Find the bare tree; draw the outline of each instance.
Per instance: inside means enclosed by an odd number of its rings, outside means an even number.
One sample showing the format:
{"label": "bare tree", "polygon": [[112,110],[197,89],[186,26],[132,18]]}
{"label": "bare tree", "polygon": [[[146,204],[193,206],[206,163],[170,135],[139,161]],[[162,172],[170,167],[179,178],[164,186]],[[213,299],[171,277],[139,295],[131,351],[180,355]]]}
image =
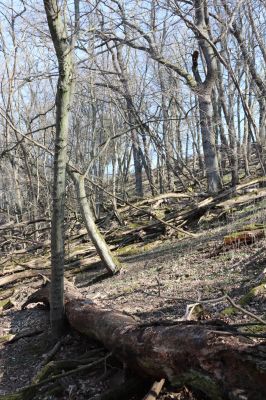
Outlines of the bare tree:
{"label": "bare tree", "polygon": [[[64,228],[65,206],[65,186],[66,174],[69,115],[71,103],[71,94],[72,90],[74,69],[73,54],[73,50],[75,42],[76,30],[72,36],[70,36],[67,27],[67,21],[63,19],[64,11],[56,0],[44,0],[44,5],[48,23],[58,62],[59,77],[58,81],[56,99],[56,130],[54,160],[53,208],[52,219],[51,244],[51,310],[50,314],[53,334],[57,336],[61,335],[64,327]],[[76,18],[75,31],[78,27],[78,8],[79,0],[75,0],[75,12]],[[63,6],[66,7],[66,2]]]}

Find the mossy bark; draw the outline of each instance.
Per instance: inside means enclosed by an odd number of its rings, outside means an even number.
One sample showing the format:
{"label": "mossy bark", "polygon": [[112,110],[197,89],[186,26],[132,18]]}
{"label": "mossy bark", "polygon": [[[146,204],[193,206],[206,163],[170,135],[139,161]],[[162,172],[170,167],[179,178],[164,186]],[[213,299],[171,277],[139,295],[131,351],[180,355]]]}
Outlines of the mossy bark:
{"label": "mossy bark", "polygon": [[266,282],[265,282],[249,290],[249,292],[240,299],[239,304],[242,306],[244,306],[248,304],[255,298],[258,296],[264,296],[262,297],[266,298]]}

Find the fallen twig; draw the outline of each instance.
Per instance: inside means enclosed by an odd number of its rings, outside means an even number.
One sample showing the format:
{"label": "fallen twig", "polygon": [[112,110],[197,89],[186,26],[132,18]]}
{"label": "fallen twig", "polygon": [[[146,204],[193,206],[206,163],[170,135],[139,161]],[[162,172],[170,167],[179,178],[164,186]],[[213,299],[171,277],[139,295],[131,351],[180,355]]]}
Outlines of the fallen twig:
{"label": "fallen twig", "polygon": [[263,318],[257,316],[249,311],[238,305],[233,301],[229,295],[227,295],[225,296],[228,301],[232,306],[240,311],[245,314],[251,316],[251,317],[265,325],[266,325],[266,321],[262,319]]}
{"label": "fallen twig", "polygon": [[36,329],[34,330],[30,329],[26,329],[24,330],[23,330],[17,334],[13,336],[10,340],[5,343],[6,345],[11,344],[17,341],[22,338],[36,336],[34,335],[38,335],[44,332],[44,330],[42,329]]}

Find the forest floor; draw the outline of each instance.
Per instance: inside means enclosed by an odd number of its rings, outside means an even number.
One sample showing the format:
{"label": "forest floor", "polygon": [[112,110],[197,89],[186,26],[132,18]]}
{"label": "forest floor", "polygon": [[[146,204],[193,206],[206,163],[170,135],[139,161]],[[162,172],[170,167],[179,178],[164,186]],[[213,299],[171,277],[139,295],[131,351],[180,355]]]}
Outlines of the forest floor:
{"label": "forest floor", "polygon": [[[244,309],[265,319],[266,289],[254,297],[246,296],[260,282],[259,278],[266,266],[266,240],[262,239],[248,245],[244,243],[238,245],[224,246],[224,236],[233,233],[244,224],[265,223],[266,211],[265,200],[231,213],[224,222],[205,223],[194,226],[193,231],[197,236],[181,239],[162,236],[152,242],[132,244],[116,251],[123,266],[119,274],[89,285],[92,276],[102,275],[103,270],[99,262],[92,261],[91,268],[87,268],[72,279],[84,296],[132,315],[139,321],[172,320],[185,317],[188,305],[204,300],[218,298],[227,293],[235,303],[242,305]],[[48,332],[49,320],[49,311],[41,304],[31,305],[26,309],[21,309],[29,294],[35,291],[40,285],[40,277],[34,277],[22,281],[12,302],[12,308],[2,311],[0,330],[0,374],[1,378],[0,395],[12,392],[19,388],[31,383],[54,344],[51,340]],[[59,386],[55,384],[49,394],[39,393],[33,398],[46,399],[100,399],[101,394],[121,384],[124,378],[124,369],[112,359],[89,373],[85,372],[62,378]],[[53,360],[81,360],[92,354],[92,350],[97,354],[106,354],[99,344],[93,342],[73,331],[69,330],[57,350]],[[231,324],[255,322],[250,316],[234,308],[226,300],[204,303],[195,318],[200,319],[220,319]],[[187,388],[174,389],[166,386],[158,398],[162,400],[177,399],[203,399],[199,393],[193,393]],[[245,327],[245,333],[266,333],[266,328],[259,325]],[[12,342],[13,335],[27,331],[32,332],[33,336],[26,336]],[[137,400],[143,398],[146,388],[144,391],[127,398]],[[12,289],[12,284],[4,289]]]}

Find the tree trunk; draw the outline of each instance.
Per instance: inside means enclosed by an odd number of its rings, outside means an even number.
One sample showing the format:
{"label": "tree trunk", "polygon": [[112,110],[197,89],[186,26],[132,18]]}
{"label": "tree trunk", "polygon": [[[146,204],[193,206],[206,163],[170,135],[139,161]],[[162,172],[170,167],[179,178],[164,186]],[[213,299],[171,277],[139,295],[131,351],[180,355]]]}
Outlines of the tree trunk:
{"label": "tree trunk", "polygon": [[212,47],[201,35],[201,33],[210,37],[210,30],[209,23],[208,8],[206,0],[202,1],[198,0],[194,0],[193,2],[195,10],[195,25],[198,31],[197,37],[199,46],[206,62],[206,78],[203,83],[198,68],[198,63],[199,51],[194,51],[192,58],[193,67],[192,68],[195,79],[198,84],[197,91],[199,106],[201,131],[207,180],[208,190],[211,194],[215,194],[220,190],[222,185],[219,170],[219,166],[215,143],[215,134],[212,122],[212,107],[211,96],[213,87],[217,77],[217,61]]}
{"label": "tree trunk", "polygon": [[138,197],[143,197],[143,191],[142,170],[142,164],[140,148],[139,142],[138,135],[137,131],[133,128],[131,134],[132,143],[133,155],[134,164],[135,180],[135,192]]}
{"label": "tree trunk", "polygon": [[115,274],[119,269],[119,262],[111,253],[104,239],[100,233],[94,221],[93,214],[92,214],[86,194],[84,180],[84,176],[78,173],[74,172],[70,172],[71,177],[75,185],[77,191],[78,199],[83,220],[90,238],[95,247],[98,254],[107,270],[112,274]]}
{"label": "tree trunk", "polygon": [[203,95],[198,95],[200,118],[201,131],[202,137],[202,141],[204,156],[205,163],[208,188],[209,193],[214,194],[218,192],[221,188],[221,180],[219,172],[218,158],[217,156],[215,142],[215,135],[212,124],[212,111],[211,96],[207,94]]}
{"label": "tree trunk", "polygon": [[51,35],[58,61],[59,76],[57,88],[56,101],[56,130],[54,160],[53,204],[51,239],[51,280],[52,284],[51,291],[51,310],[50,315],[53,332],[55,336],[60,336],[64,328],[64,286],[63,282],[64,274],[64,220],[65,198],[65,187],[67,155],[68,132],[73,70],[73,65],[72,48],[67,38],[68,37],[65,25],[61,16],[61,10],[56,0],[44,0],[44,6]]}
{"label": "tree trunk", "polygon": [[[235,336],[228,325],[218,321],[198,322],[178,322],[174,325],[152,324],[139,324],[132,317],[111,309],[105,308],[89,300],[84,301],[79,292],[71,284],[66,284],[65,305],[67,319],[72,327],[86,335],[101,342],[132,370],[139,374],[159,379],[167,378],[172,385],[186,385],[204,394],[206,399],[212,400],[233,399],[249,399],[264,400],[266,396],[266,373],[265,364],[266,342],[257,344],[240,336]],[[38,301],[49,302],[49,283],[28,299],[27,304]]]}

